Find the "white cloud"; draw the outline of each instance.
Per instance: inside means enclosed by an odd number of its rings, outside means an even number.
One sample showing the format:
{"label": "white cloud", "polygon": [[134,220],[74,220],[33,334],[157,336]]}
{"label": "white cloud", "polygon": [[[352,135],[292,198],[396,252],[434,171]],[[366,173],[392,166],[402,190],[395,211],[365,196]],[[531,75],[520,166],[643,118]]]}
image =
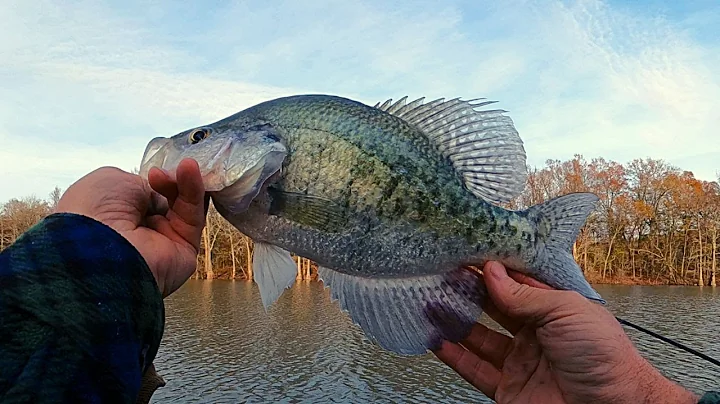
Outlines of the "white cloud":
{"label": "white cloud", "polygon": [[[44,197],[56,184],[64,189],[77,179],[98,167],[109,165],[128,170],[138,167],[145,147],[149,139],[156,136],[169,136],[193,126],[214,121],[265,100],[291,94],[296,91],[211,79],[196,76],[172,75],[138,69],[124,69],[54,64],[37,70],[48,80],[55,79],[73,83],[73,88],[83,88],[82,96],[92,101],[79,110],[67,110],[59,117],[42,114],[34,118],[33,125],[43,128],[40,133],[47,131],[47,135],[34,138],[18,135],[16,125],[12,130],[0,124],[0,158],[4,175],[0,180],[0,201],[32,193]],[[111,111],[112,120],[107,127],[93,120],[92,114],[97,111]],[[15,122],[20,117],[10,117],[8,113],[0,115],[3,121]],[[143,132],[126,132],[126,128],[130,128],[143,125]],[[66,128],[61,133],[56,132],[57,127]],[[24,117],[33,116],[31,110]],[[91,127],[83,126],[86,121]],[[8,105],[0,100],[0,105]],[[92,138],[102,138],[99,142]]]}
{"label": "white cloud", "polygon": [[688,158],[702,151],[713,153],[720,159],[720,137],[715,136],[720,125],[720,116],[713,110],[720,100],[720,74],[712,70],[708,50],[694,43],[687,33],[662,20],[621,14],[600,1],[579,1],[568,7],[556,2],[555,7],[544,10],[543,16],[537,20],[542,41],[548,45],[536,48],[532,58],[547,61],[548,67],[537,72],[537,76],[542,83],[540,97],[530,95],[519,110],[518,124],[527,142],[530,159],[539,162],[539,157],[568,158],[573,153],[581,153],[589,157],[600,155],[624,161],[638,157],[662,158],[674,163],[683,162],[682,168],[694,170],[698,177],[711,180],[720,164],[709,161],[698,162]]}
{"label": "white cloud", "polygon": [[688,23],[617,10],[600,1],[580,0],[569,3],[549,0],[467,3],[412,2],[387,4],[352,1],[342,2],[323,1],[240,4],[179,20],[176,6],[162,1],[145,14],[103,8],[96,2],[64,3],[45,1],[17,1],[0,10],[0,81],[5,96],[0,99],[0,163],[7,174],[0,179],[0,200],[31,193],[45,195],[55,184],[66,187],[72,180],[101,165],[117,165],[129,170],[137,165],[146,142],[153,136],[168,136],[189,127],[219,119],[258,102],[284,95],[311,92],[335,93],[370,103],[403,96],[435,98],[484,97],[501,101],[496,106],[509,110],[518,127],[533,165],[550,158],[567,159],[577,152],[589,157],[601,156],[623,162],[638,157],[663,158],[710,181],[720,167],[720,117],[715,110],[720,103],[719,42],[699,43],[688,30]]}

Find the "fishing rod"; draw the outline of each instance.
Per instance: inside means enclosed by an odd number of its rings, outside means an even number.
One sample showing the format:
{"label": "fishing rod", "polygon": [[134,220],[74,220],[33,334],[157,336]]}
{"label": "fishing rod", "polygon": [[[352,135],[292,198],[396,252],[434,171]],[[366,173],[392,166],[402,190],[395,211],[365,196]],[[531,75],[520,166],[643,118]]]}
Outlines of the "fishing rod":
{"label": "fishing rod", "polygon": [[720,367],[720,361],[684,345],[671,339],[658,334],[654,332],[632,323],[626,320],[620,318],[616,316],[615,318],[622,324],[629,326],[654,337],[659,339],[676,347],[689,353],[699,357],[716,365]]}

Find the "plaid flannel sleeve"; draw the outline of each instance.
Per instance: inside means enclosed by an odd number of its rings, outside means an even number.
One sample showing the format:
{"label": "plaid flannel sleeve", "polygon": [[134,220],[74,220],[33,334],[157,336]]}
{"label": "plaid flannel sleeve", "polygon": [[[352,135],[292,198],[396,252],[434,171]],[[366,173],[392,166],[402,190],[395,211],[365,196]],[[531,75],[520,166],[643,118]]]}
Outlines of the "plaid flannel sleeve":
{"label": "plaid flannel sleeve", "polygon": [[116,402],[134,403],[140,391],[143,374],[150,367],[159,347],[164,325],[164,308],[161,294],[152,275],[143,258],[129,242],[112,229],[88,217],[70,214],[52,214],[24,234],[12,245],[0,253],[0,402],[30,402],[37,403],[62,402],[85,403]]}

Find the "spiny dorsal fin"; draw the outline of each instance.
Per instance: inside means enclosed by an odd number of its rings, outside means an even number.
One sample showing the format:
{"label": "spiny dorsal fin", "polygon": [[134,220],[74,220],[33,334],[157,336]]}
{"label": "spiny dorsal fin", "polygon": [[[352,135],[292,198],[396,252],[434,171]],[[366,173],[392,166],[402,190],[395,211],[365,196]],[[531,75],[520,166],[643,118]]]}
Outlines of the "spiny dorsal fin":
{"label": "spiny dorsal fin", "polygon": [[485,99],[463,101],[458,98],[450,100],[439,99],[423,104],[424,97],[406,104],[407,96],[394,103],[390,99],[381,104],[376,104],[375,108],[391,114],[406,121],[426,134],[444,156],[450,160],[457,171],[462,177],[466,186],[474,195],[496,204],[507,203],[519,195],[524,188],[527,176],[526,157],[522,141],[510,117],[503,115],[506,111],[502,110],[490,110],[478,111],[477,108],[491,104],[496,101],[473,102]]}

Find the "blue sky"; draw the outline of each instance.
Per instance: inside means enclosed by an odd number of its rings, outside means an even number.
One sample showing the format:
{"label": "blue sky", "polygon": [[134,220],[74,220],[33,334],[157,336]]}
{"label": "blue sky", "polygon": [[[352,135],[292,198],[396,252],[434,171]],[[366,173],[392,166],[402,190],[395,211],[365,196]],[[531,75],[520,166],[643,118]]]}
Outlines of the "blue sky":
{"label": "blue sky", "polygon": [[490,98],[511,115],[524,141],[530,165],[542,165],[546,159],[567,159],[578,153],[588,158],[600,156],[624,163],[639,157],[661,158],[706,180],[715,180],[720,169],[720,47],[720,2],[708,0],[679,2],[667,0],[623,1],[492,1],[470,0],[446,1],[210,1],[188,4],[166,1],[65,1],[5,0],[0,11],[0,153],[0,201],[31,194],[45,198],[56,184],[64,189],[76,179],[99,166],[112,165],[128,170],[138,166],[146,143],[155,136],[164,136],[219,119],[264,100],[299,93],[330,93],[369,103],[403,97]]}

